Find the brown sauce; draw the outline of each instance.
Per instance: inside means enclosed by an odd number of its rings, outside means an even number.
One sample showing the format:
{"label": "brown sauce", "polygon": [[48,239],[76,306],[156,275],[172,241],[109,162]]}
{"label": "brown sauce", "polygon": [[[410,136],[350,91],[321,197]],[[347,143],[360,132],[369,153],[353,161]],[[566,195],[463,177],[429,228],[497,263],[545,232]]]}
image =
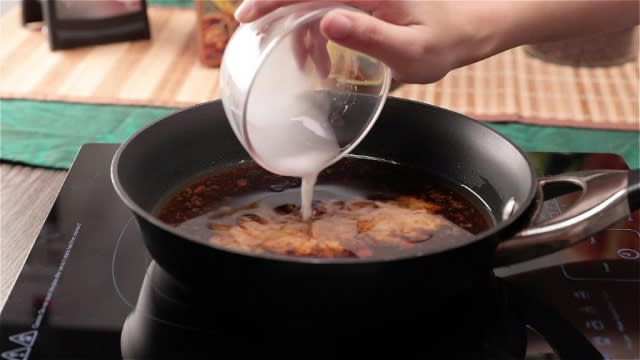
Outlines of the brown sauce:
{"label": "brown sauce", "polygon": [[332,258],[389,258],[432,251],[469,242],[478,233],[487,229],[492,223],[490,215],[470,193],[460,187],[454,187],[419,171],[388,162],[348,156],[319,174],[314,194],[312,221],[303,221],[300,212],[300,179],[279,176],[268,172],[254,163],[240,165],[204,175],[175,192],[162,205],[157,215],[160,220],[206,242],[252,253],[266,253],[299,257]]}

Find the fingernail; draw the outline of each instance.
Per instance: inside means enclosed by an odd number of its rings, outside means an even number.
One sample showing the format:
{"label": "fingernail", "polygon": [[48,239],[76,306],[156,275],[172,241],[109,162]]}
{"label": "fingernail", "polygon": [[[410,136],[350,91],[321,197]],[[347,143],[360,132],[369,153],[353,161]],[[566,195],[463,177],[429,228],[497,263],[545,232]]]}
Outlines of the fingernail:
{"label": "fingernail", "polygon": [[352,23],[350,19],[345,16],[338,14],[336,14],[329,20],[325,31],[330,38],[336,40],[343,39],[350,35],[352,27]]}
{"label": "fingernail", "polygon": [[241,22],[245,21],[250,18],[254,10],[253,2],[248,0],[244,0],[236,10],[234,13],[234,16],[237,21]]}

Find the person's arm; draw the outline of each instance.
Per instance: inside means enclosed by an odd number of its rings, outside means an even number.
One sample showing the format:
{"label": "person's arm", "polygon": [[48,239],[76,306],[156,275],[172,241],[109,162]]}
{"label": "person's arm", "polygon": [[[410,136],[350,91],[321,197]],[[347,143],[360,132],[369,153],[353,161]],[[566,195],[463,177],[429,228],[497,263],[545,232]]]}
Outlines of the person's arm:
{"label": "person's arm", "polygon": [[640,23],[640,1],[634,0],[592,0],[586,1],[562,0],[560,1],[515,1],[475,2],[462,4],[458,6],[464,6],[463,16],[476,17],[475,22],[477,26],[485,22],[490,28],[491,47],[486,48],[486,53],[479,53],[476,57],[483,58],[520,45],[538,43],[586,36],[632,28]]}
{"label": "person's arm", "polygon": [[[562,39],[630,28],[639,23],[640,2],[636,0],[623,1],[609,0],[575,1],[571,0],[545,1],[383,1],[377,0],[359,1],[342,1],[369,12],[365,14],[342,10],[335,10],[325,15],[321,23],[321,31],[330,40],[378,58],[390,66],[397,81],[412,83],[429,83],[439,80],[451,70],[478,61],[519,45]],[[300,0],[245,0],[236,13],[236,19],[241,22],[250,22],[279,7]]]}

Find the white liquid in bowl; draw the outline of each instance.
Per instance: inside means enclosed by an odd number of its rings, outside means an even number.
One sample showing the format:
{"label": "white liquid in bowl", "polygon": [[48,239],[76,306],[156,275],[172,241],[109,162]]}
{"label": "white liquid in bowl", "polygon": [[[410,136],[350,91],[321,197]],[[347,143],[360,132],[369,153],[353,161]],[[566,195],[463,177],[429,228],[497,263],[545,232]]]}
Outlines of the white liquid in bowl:
{"label": "white liquid in bowl", "polygon": [[316,177],[327,165],[341,153],[333,128],[329,124],[330,106],[330,99],[313,91],[315,78],[308,71],[316,71],[307,67],[301,69],[295,59],[291,57],[287,47],[292,45],[286,41],[271,52],[268,62],[264,63],[259,74],[254,81],[251,94],[247,106],[246,129],[249,142],[259,160],[271,171],[280,175],[303,178],[301,204],[303,218],[309,219],[311,212],[311,204]]}

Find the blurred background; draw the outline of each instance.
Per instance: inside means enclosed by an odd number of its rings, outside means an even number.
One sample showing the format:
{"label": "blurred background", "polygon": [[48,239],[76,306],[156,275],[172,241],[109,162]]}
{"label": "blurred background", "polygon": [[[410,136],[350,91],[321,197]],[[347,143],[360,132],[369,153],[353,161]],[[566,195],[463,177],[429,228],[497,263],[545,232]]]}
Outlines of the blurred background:
{"label": "blurred background", "polygon": [[[219,98],[219,66],[227,42],[237,26],[232,14],[242,0],[48,0],[2,0],[0,26],[0,99],[2,107],[2,159],[38,166],[67,169],[80,144],[88,142],[121,142],[135,130],[162,115],[184,107]],[[593,150],[593,146],[605,146],[602,150],[624,152],[634,164],[638,161],[636,142],[639,125],[638,98],[638,27],[614,33],[554,43],[525,45],[451,72],[439,82],[426,85],[397,85],[390,95],[426,102],[466,114],[510,136],[521,145],[541,149],[558,145],[567,151]],[[586,141],[594,137],[606,136],[608,141]]]}

